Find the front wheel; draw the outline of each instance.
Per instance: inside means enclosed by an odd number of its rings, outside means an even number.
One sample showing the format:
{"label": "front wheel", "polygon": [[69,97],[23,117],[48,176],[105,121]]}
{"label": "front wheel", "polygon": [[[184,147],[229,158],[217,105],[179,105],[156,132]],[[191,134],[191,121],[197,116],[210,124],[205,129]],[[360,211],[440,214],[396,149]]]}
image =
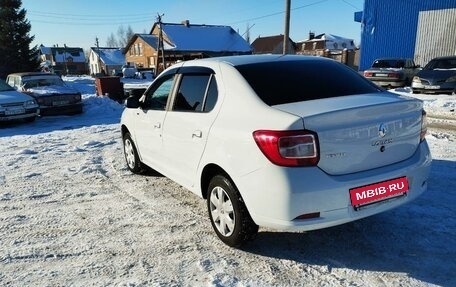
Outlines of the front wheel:
{"label": "front wheel", "polygon": [[126,133],[123,138],[124,152],[127,165],[130,171],[137,174],[142,174],[143,170],[139,157],[138,153],[130,134]]}
{"label": "front wheel", "polygon": [[230,179],[222,175],[218,175],[211,179],[208,189],[207,202],[209,215],[212,225],[218,237],[227,245],[233,247],[239,247],[247,241],[252,239],[258,233],[258,226],[253,221],[238,191]]}

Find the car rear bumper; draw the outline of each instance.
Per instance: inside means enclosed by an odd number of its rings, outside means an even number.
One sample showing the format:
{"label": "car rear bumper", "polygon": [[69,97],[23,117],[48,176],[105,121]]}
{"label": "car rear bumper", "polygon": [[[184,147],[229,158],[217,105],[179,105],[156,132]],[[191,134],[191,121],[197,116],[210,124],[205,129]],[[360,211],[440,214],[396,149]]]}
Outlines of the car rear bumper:
{"label": "car rear bumper", "polygon": [[406,81],[402,80],[380,80],[370,79],[372,82],[379,86],[384,87],[403,87],[407,85]]}
{"label": "car rear bumper", "polygon": [[[302,231],[319,229],[337,225],[356,220],[388,210],[413,200],[427,189],[427,180],[432,159],[426,142],[422,142],[416,152],[411,158],[393,165],[353,174],[338,176],[332,176],[315,167],[301,168],[283,168],[271,165],[242,177],[237,184],[252,218],[258,225],[283,230],[291,230]],[[349,190],[355,188],[381,182],[405,176],[409,184],[409,189],[406,196],[378,202],[357,210],[351,205]],[[308,219],[295,219],[299,216],[306,215],[319,212],[319,217]]]}
{"label": "car rear bumper", "polygon": [[40,115],[67,115],[78,114],[82,112],[83,103],[77,103],[77,104],[73,104],[61,106],[51,106],[53,107],[45,106],[40,106],[41,111]]}

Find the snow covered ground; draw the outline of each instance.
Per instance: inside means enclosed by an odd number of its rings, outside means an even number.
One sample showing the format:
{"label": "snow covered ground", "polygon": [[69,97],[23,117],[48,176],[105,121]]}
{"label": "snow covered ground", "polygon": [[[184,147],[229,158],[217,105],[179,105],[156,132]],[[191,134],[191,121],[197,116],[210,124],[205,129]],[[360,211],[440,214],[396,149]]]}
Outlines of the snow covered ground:
{"label": "snow covered ground", "polygon": [[[94,82],[90,77],[64,79],[83,93],[85,113],[75,116],[44,117],[31,124],[14,124],[0,127],[0,286],[456,286],[456,96],[438,95],[417,95],[424,101],[429,117],[430,126],[427,138],[434,158],[428,191],[412,203],[382,214],[341,226],[305,233],[284,233],[261,228],[257,239],[240,250],[227,247],[215,235],[208,219],[205,202],[166,178],[156,174],[144,176],[132,175],[125,166],[119,130],[119,118],[124,107],[108,99],[95,96]],[[400,89],[397,93],[411,95],[407,89]]]}

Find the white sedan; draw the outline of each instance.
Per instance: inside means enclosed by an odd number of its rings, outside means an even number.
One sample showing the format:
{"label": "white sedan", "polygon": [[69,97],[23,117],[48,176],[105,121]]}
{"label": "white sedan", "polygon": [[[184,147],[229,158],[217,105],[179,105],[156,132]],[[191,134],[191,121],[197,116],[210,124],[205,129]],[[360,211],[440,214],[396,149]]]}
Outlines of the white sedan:
{"label": "white sedan", "polygon": [[427,189],[429,171],[432,159],[425,139],[426,129],[426,115],[421,101],[383,91],[347,66],[325,58],[300,56],[263,55],[215,58],[181,62],[167,69],[157,78],[140,98],[129,97],[121,121],[121,130],[128,169],[138,174],[150,167],[168,177],[206,200],[210,219],[217,235],[226,245],[238,247],[255,236],[260,226],[284,230],[304,231],[330,227],[359,219],[385,211],[411,201]]}
{"label": "white sedan", "polygon": [[30,122],[35,121],[36,117],[38,116],[40,111],[37,102],[31,97],[25,94],[19,92],[4,82],[5,81],[0,80],[0,122],[3,122],[19,120],[24,120]]}

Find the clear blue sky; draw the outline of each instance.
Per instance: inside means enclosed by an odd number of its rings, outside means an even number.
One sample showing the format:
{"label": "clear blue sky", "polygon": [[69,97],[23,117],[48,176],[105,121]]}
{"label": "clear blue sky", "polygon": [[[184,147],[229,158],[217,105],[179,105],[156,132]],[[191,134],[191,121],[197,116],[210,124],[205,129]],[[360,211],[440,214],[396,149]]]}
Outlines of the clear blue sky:
{"label": "clear blue sky", "polygon": [[[32,26],[30,34],[36,36],[33,44],[49,46],[53,45],[88,48],[95,45],[95,37],[99,38],[100,46],[105,46],[108,37],[112,32],[117,38],[117,32],[121,24],[125,27],[131,26],[135,33],[148,33],[156,19],[158,13],[163,14],[163,22],[178,23],[186,19],[195,24],[229,25],[242,35],[246,32],[248,25],[251,26],[250,33],[251,42],[259,36],[270,36],[284,33],[285,13],[285,0],[151,0],[72,0],[22,0],[22,7],[27,10],[27,18]],[[316,34],[327,33],[354,39],[357,45],[360,40],[360,23],[354,22],[354,12],[363,10],[364,0],[291,0],[291,7],[290,36],[293,41],[307,40],[309,31],[315,32]]]}

